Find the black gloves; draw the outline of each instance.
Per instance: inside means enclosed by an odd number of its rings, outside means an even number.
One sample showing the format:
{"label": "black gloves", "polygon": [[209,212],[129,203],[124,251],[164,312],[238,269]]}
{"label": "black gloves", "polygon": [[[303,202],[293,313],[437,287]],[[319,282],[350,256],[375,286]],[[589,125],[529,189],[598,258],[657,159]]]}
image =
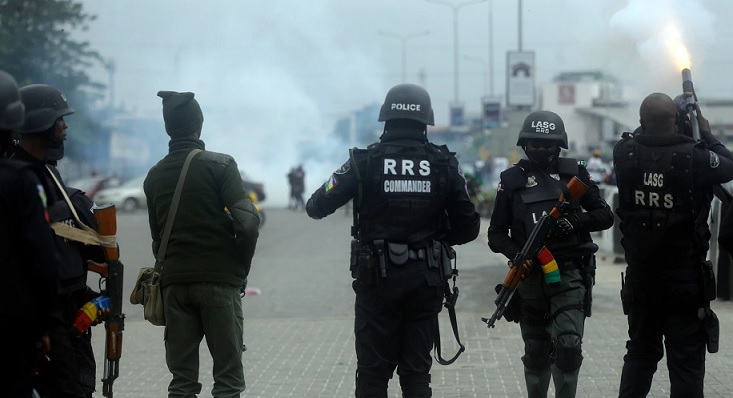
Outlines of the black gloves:
{"label": "black gloves", "polygon": [[551,234],[553,239],[559,239],[564,237],[572,233],[575,229],[573,222],[569,218],[565,217],[561,217],[557,219],[556,225]]}

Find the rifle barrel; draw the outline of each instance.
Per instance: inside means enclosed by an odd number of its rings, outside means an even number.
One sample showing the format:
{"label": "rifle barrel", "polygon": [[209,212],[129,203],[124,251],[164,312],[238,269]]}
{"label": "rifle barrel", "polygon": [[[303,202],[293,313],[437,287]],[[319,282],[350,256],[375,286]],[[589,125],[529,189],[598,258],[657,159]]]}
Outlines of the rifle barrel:
{"label": "rifle barrel", "polygon": [[691,71],[687,68],[682,69],[683,92],[686,97],[686,105],[691,125],[693,138],[698,141],[701,139],[698,121],[695,110],[696,96],[691,76]]}

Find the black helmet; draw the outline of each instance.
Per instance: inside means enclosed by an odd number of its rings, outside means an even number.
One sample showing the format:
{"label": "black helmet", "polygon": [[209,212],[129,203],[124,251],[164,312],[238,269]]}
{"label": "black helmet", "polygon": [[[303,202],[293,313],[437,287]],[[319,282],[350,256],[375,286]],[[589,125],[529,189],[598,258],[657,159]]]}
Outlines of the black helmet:
{"label": "black helmet", "polygon": [[20,96],[16,80],[9,74],[0,70],[0,130],[10,130],[18,128],[23,125],[24,119],[25,108]]}
{"label": "black helmet", "polygon": [[533,139],[558,141],[561,148],[568,149],[568,143],[567,136],[562,119],[556,113],[549,111],[536,111],[529,114],[525,119],[518,137],[516,146],[525,147],[527,140]]}
{"label": "black helmet", "polygon": [[73,114],[74,110],[70,108],[65,97],[61,91],[49,85],[43,84],[34,84],[25,86],[20,89],[20,94],[23,102],[26,108],[25,119],[25,123],[19,133],[31,133],[42,132],[52,127],[57,120],[62,117],[68,115]]}
{"label": "black helmet", "polygon": [[407,119],[414,120],[429,125],[434,125],[434,115],[429,94],[424,88],[414,84],[399,84],[389,90],[380,111],[378,122],[386,121],[396,119]]}

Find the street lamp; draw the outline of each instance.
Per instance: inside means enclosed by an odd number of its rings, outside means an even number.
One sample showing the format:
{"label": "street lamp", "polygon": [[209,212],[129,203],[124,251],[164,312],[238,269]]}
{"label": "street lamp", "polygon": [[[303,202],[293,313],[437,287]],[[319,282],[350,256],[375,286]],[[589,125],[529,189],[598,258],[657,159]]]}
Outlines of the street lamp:
{"label": "street lamp", "polygon": [[488,0],[472,0],[456,4],[441,0],[427,0],[425,1],[447,6],[453,9],[454,29],[454,87],[455,103],[459,104],[459,89],[458,76],[459,72],[458,41],[458,10],[465,6],[481,3]]}
{"label": "street lamp", "polygon": [[466,60],[474,61],[480,63],[482,66],[482,70],[484,85],[484,95],[486,95],[488,87],[487,81],[488,82],[487,76],[488,78],[488,73],[486,70],[487,65],[486,61],[481,58],[467,55],[463,55]]}
{"label": "street lamp", "polygon": [[110,59],[105,60],[103,64],[105,68],[109,75],[109,85],[108,89],[109,93],[109,105],[110,109],[114,108],[114,98],[115,94],[114,87],[114,75],[116,71],[116,63],[114,59],[110,58]]}
{"label": "street lamp", "polygon": [[414,38],[425,36],[431,33],[427,30],[422,32],[418,32],[406,35],[401,35],[396,33],[379,30],[378,33],[383,36],[395,38],[401,40],[402,62],[402,83],[406,83],[406,45],[408,40]]}

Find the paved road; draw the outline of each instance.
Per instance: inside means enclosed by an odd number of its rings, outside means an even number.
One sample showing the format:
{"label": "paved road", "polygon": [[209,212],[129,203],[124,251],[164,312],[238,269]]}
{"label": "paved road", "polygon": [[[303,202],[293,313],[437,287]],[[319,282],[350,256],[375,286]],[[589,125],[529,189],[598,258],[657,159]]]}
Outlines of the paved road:
{"label": "paved road", "polygon": [[[244,355],[247,397],[277,398],[284,397],[353,397],[355,362],[353,347],[353,294],[347,269],[348,258],[350,215],[338,213],[319,221],[310,220],[305,214],[281,209],[267,209],[268,223],[263,227],[250,279],[250,287],[259,289],[262,294],[245,297],[245,341],[249,349]],[[486,244],[486,223],[482,228],[483,233],[476,241],[457,247],[460,295],[458,313],[460,335],[467,349],[457,362],[449,366],[434,365],[432,374],[434,397],[519,397],[525,395],[521,356],[523,348],[517,325],[501,321],[490,332],[479,319],[493,309],[493,286],[502,280],[506,270],[505,259],[490,252]],[[611,255],[599,253],[593,317],[587,320],[584,342],[584,358],[578,397],[615,397],[617,393],[626,336],[626,321],[621,312],[619,296],[620,274],[626,266]],[[165,365],[162,328],[152,326],[143,320],[140,307],[126,304],[127,321],[119,378],[115,384],[115,398],[165,397],[170,376]],[[152,264],[146,214],[137,214],[118,216],[118,238],[121,248],[121,259],[126,265],[126,298],[140,266]],[[733,339],[724,337],[718,354],[707,356],[706,397],[733,397]],[[716,302],[712,305],[720,317],[722,334],[728,337],[733,329],[733,302]],[[209,397],[212,384],[211,358],[202,344],[200,378],[204,386],[200,397]],[[665,365],[661,362],[649,397],[669,397],[669,382]],[[456,351],[448,317],[445,311],[441,316],[443,355],[448,358]],[[104,330],[98,325],[94,339],[101,379]],[[390,398],[401,397],[396,379],[390,385]]]}

